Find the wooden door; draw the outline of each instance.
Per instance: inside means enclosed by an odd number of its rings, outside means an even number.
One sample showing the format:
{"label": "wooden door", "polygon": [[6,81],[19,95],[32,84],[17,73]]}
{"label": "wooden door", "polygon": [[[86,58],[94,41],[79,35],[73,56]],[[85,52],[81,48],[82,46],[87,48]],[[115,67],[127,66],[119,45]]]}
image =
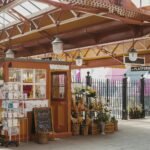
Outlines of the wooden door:
{"label": "wooden door", "polygon": [[64,72],[53,72],[51,76],[51,102],[53,110],[53,117],[54,131],[57,132],[67,132],[68,128],[68,112],[67,107],[68,103],[67,94],[67,74]]}

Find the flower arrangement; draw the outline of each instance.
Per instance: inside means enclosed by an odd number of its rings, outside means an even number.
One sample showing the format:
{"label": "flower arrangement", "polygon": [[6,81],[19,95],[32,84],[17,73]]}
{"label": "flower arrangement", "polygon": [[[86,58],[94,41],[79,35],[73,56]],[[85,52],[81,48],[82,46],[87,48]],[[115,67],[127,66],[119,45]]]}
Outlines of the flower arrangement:
{"label": "flower arrangement", "polygon": [[129,115],[130,119],[134,119],[143,118],[142,113],[142,106],[141,105],[137,105],[137,106],[130,107],[129,110]]}
{"label": "flower arrangement", "polygon": [[80,89],[75,89],[76,93],[86,95],[89,97],[93,97],[96,98],[96,92],[93,88],[88,86],[88,87]]}

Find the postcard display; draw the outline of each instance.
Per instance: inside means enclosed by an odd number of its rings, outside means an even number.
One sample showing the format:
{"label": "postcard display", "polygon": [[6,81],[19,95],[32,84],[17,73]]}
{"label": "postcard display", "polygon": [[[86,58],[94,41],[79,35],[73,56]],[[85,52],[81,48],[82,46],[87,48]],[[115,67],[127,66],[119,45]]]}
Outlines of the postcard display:
{"label": "postcard display", "polygon": [[[24,118],[28,120],[27,115],[27,112],[29,112],[33,110],[33,108],[46,107],[48,107],[48,100],[44,99],[46,96],[46,71],[41,70],[27,69],[29,70],[12,68],[10,69],[9,70],[9,82],[5,82],[0,88],[0,98],[2,101],[2,110],[3,108],[2,117],[2,124],[3,128],[2,129],[1,134],[6,136],[8,137],[7,142],[7,143],[12,142],[17,142],[17,146],[20,141],[20,120]],[[26,141],[28,141],[28,134],[26,134]],[[28,121],[27,122],[27,127],[28,125]],[[36,72],[36,76],[35,78],[35,74]],[[43,74],[41,73],[44,72]]]}

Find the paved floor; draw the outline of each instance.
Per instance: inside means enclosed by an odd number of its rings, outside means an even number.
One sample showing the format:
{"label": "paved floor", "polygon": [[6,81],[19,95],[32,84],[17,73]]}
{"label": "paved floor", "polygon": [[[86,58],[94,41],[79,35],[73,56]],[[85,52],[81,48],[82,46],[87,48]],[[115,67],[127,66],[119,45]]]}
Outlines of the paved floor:
{"label": "paved floor", "polygon": [[150,119],[146,119],[144,120],[140,120],[124,121],[120,121],[119,125],[120,129],[119,131],[114,134],[106,135],[86,136],[80,136],[76,137],[76,136],[70,138],[62,139],[57,139],[54,141],[50,141],[49,144],[44,145],[36,144],[37,143],[22,144],[17,148],[13,147],[7,148],[0,147],[0,150],[150,150]]}

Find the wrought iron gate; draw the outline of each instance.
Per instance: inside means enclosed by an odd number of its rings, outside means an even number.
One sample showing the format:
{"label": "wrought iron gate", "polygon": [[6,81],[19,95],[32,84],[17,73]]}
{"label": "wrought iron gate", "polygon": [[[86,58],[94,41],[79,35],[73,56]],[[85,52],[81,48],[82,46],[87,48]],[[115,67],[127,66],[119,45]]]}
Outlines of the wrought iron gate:
{"label": "wrought iron gate", "polygon": [[127,119],[129,114],[130,109],[133,108],[137,109],[137,108],[141,109],[142,112],[144,116],[150,116],[150,79],[144,79],[143,77],[139,79],[131,80],[129,80],[126,76],[119,80],[107,79],[91,79],[87,82],[86,78],[87,79],[89,80],[89,78],[90,77],[86,77],[83,81],[82,79],[72,78],[72,86],[75,87],[78,83],[78,86],[86,86],[90,81],[90,86],[94,89],[96,90],[97,95],[98,99],[102,100],[104,103],[108,103],[112,111],[112,115],[119,119]]}

